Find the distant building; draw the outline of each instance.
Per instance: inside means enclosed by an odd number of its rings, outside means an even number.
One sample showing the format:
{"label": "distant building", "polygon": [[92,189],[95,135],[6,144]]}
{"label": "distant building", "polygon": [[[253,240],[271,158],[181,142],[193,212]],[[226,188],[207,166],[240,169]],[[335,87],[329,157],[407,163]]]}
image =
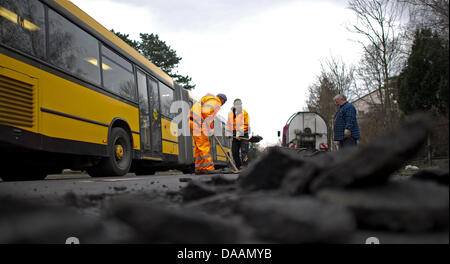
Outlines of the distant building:
{"label": "distant building", "polygon": [[357,99],[352,102],[351,102],[355,107],[357,114],[358,117],[362,117],[368,113],[373,111],[381,106],[381,101],[379,97],[378,91],[374,91]]}

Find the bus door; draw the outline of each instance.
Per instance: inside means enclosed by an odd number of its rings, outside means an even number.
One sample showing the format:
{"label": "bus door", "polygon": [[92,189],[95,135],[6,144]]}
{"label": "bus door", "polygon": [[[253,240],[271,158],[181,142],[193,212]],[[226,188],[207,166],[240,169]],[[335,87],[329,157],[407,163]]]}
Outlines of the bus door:
{"label": "bus door", "polygon": [[149,95],[150,111],[151,133],[151,147],[153,152],[161,153],[162,151],[161,119],[160,108],[160,98],[159,93],[158,84],[153,78],[148,78],[148,87]]}
{"label": "bus door", "polygon": [[139,106],[140,132],[141,144],[141,148],[144,152],[148,152],[152,149],[151,140],[152,142],[151,133],[151,111],[149,99],[149,95],[147,83],[147,79],[146,75],[142,72],[138,70],[137,75],[138,92]]}
{"label": "bus door", "polygon": [[139,107],[140,127],[141,149],[145,152],[161,153],[161,128],[159,96],[157,83],[152,78],[148,78],[146,74],[139,70],[137,72],[137,79],[139,99]]}

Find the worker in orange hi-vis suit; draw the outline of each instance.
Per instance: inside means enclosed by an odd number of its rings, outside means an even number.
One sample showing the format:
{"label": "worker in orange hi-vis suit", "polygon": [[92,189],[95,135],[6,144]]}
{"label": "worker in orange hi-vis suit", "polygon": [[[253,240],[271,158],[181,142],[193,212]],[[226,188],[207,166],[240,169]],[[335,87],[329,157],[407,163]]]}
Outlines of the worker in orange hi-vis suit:
{"label": "worker in orange hi-vis suit", "polygon": [[235,164],[239,169],[242,166],[246,167],[248,164],[248,160],[249,142],[244,139],[249,139],[250,127],[250,122],[248,113],[242,106],[242,101],[239,99],[235,99],[231,110],[228,115],[228,119],[225,133],[227,138],[233,138],[232,145],[232,153]]}
{"label": "worker in orange hi-vis suit", "polygon": [[222,94],[215,96],[211,94],[207,94],[192,106],[189,117],[190,130],[194,140],[194,142],[195,174],[206,174],[214,171],[214,163],[210,151],[210,145],[209,136],[210,132],[214,130],[214,120],[222,105],[224,105],[227,100],[226,95]]}

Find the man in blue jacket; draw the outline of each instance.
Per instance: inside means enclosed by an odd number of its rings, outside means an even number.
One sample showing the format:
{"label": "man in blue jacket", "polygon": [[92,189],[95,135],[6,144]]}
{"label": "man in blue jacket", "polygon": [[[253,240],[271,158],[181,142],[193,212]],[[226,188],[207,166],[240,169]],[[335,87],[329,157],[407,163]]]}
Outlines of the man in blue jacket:
{"label": "man in blue jacket", "polygon": [[339,94],[334,97],[335,104],[340,107],[335,116],[334,123],[334,141],[339,141],[339,149],[351,146],[357,146],[357,140],[361,139],[360,132],[356,116],[356,109],[351,103],[347,102],[346,98],[343,94]]}

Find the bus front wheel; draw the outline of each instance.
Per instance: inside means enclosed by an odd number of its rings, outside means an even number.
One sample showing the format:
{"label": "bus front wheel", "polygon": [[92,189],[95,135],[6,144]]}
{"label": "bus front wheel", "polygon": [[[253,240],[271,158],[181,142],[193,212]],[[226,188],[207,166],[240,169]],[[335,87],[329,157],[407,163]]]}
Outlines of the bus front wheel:
{"label": "bus front wheel", "polygon": [[124,129],[119,127],[116,127],[111,130],[111,135],[110,140],[108,145],[110,156],[102,159],[96,166],[87,169],[88,174],[93,177],[121,176],[122,176],[128,173],[131,166],[132,158],[132,153],[131,142],[130,138],[128,134]]}

